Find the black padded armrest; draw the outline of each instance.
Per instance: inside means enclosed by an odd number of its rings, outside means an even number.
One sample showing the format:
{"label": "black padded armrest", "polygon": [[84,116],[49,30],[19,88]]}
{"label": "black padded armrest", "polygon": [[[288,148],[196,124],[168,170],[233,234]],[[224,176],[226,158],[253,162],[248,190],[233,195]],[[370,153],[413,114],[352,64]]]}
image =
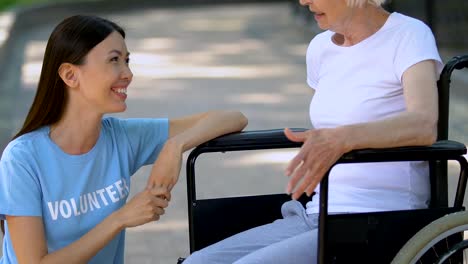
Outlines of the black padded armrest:
{"label": "black padded armrest", "polygon": [[341,157],[338,163],[372,162],[385,161],[401,161],[446,160],[455,159],[461,155],[466,154],[466,148],[464,144],[450,140],[443,140],[435,142],[432,146],[419,146],[403,147],[380,149],[369,149],[357,150],[347,153]]}
{"label": "black padded armrest", "polygon": [[[437,160],[449,159],[457,157],[466,153],[466,147],[462,144],[456,141],[445,140],[437,142],[430,146],[404,147],[381,149],[367,149],[351,151],[342,156],[338,162],[339,163],[372,162],[385,161]],[[302,143],[291,142],[285,137],[283,128],[271,130],[247,131],[226,135],[216,138],[197,147],[197,153],[212,152],[223,152],[247,150],[274,149],[279,148],[289,148],[300,147]],[[294,128],[293,131],[304,131],[307,129],[301,128]]]}
{"label": "black padded armrest", "polygon": [[[271,130],[245,131],[226,135],[216,138],[197,147],[201,152],[221,152],[246,150],[267,149],[300,147],[303,143],[292,142],[285,137],[283,129],[275,129]],[[304,128],[292,128],[291,130],[296,132],[307,131]]]}

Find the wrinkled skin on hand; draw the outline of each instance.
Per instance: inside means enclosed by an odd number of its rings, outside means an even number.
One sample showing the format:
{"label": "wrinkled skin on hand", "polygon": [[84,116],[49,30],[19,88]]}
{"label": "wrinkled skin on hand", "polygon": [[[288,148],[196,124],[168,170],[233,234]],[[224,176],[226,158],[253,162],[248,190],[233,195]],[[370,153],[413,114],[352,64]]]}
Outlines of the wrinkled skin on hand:
{"label": "wrinkled skin on hand", "polygon": [[313,129],[302,132],[294,132],[289,129],[285,129],[285,134],[288,139],[295,142],[303,142],[303,145],[298,153],[290,162],[286,170],[285,174],[290,178],[286,190],[287,193],[292,194],[292,199],[298,199],[304,192],[310,197],[325,174],[340,157],[345,153],[344,140],[343,136],[339,134],[337,130],[333,129]]}

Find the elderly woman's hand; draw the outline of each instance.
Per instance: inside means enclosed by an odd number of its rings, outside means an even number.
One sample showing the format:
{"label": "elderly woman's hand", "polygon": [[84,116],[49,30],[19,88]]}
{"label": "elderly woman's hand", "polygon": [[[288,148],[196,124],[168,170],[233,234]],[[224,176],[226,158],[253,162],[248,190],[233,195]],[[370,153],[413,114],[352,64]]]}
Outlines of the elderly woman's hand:
{"label": "elderly woman's hand", "polygon": [[291,193],[293,199],[298,199],[304,192],[309,196],[313,193],[316,187],[320,182],[324,175],[339,158],[347,151],[345,142],[346,138],[344,134],[339,129],[313,129],[303,132],[293,132],[286,127],[285,134],[288,139],[295,142],[304,142],[299,152],[290,162],[286,170],[286,174],[290,179],[287,186],[286,192]]}

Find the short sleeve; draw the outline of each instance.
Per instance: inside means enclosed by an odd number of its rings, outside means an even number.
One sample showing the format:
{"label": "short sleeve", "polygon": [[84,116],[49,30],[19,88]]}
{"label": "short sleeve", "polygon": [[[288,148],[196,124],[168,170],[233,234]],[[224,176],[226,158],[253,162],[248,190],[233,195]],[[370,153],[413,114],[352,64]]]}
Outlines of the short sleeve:
{"label": "short sleeve", "polygon": [[141,118],[136,118],[134,119],[121,119],[120,123],[126,135],[134,155],[134,171],[138,170],[141,166],[154,163],[168,138],[169,132],[169,120],[166,118],[161,119]]}
{"label": "short sleeve", "polygon": [[329,31],[322,32],[316,35],[311,41],[308,46],[306,54],[307,84],[313,89],[318,89],[322,62],[322,57],[326,55],[324,55],[324,47],[327,46],[330,39],[334,33],[328,30]]}
{"label": "short sleeve", "polygon": [[405,32],[403,33],[395,55],[395,59],[394,64],[397,76],[401,80],[403,73],[412,66],[424,60],[434,60],[437,68],[437,74],[440,74],[443,68],[443,64],[437,49],[435,39],[430,28],[421,21],[417,21],[417,23],[412,24],[405,28]]}
{"label": "short sleeve", "polygon": [[310,43],[307,49],[306,58],[307,83],[308,84],[310,88],[316,89],[318,86],[318,67],[319,65],[317,56],[319,53],[317,49],[316,47],[315,49],[316,43],[317,42],[313,39]]}
{"label": "short sleeve", "polygon": [[0,219],[4,219],[5,215],[18,216],[42,216],[42,194],[39,179],[28,166],[24,164],[20,157],[17,157],[3,153],[5,157],[0,160]]}

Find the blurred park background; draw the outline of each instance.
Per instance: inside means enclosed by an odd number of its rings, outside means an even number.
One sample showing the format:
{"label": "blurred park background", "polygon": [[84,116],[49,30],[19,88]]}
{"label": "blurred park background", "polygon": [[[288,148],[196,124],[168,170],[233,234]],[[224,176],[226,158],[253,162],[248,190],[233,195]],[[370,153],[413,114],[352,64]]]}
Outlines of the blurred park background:
{"label": "blurred park background", "polygon": [[[433,30],[440,44],[460,47],[468,44],[468,34],[466,34],[468,27],[468,1],[460,0],[446,0],[442,1],[434,0],[387,0],[386,9],[390,11],[397,11],[420,19],[426,22]],[[91,2],[103,2],[112,3],[121,2],[124,0],[0,0],[0,12],[13,8],[22,8],[40,5],[63,3],[79,3],[88,4]],[[308,22],[314,23],[313,18],[305,7],[300,6],[296,0],[284,0],[284,2],[290,2],[292,9],[299,19],[303,19]],[[184,2],[189,5],[193,2],[197,2],[197,0],[193,0]],[[138,0],[134,5],[138,5]],[[267,3],[272,1],[263,1]],[[224,2],[222,0],[217,2]]]}
{"label": "blurred park background", "polygon": [[[240,109],[249,119],[248,130],[294,127],[310,127],[307,110],[312,95],[305,82],[305,51],[310,40],[319,31],[309,11],[292,0],[125,0],[0,0],[0,99],[0,151],[22,123],[34,96],[46,43],[53,27],[65,17],[79,13],[99,15],[115,21],[127,30],[127,44],[131,53],[131,66],[135,76],[128,92],[128,110],[118,117],[174,117],[214,109]],[[285,165],[294,154],[294,150],[243,153],[207,154],[197,160],[197,195],[202,198],[283,192],[287,178],[282,176]],[[188,255],[188,233],[185,172],[183,167],[178,185],[174,189],[173,200],[165,216],[158,222],[127,230],[126,263],[175,263],[177,257]],[[389,9],[416,17],[429,24],[435,33],[444,62],[455,55],[468,54],[468,0],[395,0],[385,6]],[[468,73],[454,72],[451,95],[450,138],[468,144]],[[149,168],[144,167],[132,179],[131,196],[144,187]],[[456,177],[451,177],[451,190],[456,183]]]}
{"label": "blurred park background", "polygon": [[[468,1],[462,0],[446,0],[442,1],[438,0],[392,0],[386,2],[385,6],[386,10],[399,12],[419,19],[425,22],[432,30],[436,36],[439,45],[446,47],[459,48],[466,48],[468,45],[468,21]],[[302,22],[311,25],[315,24],[314,19],[308,10],[297,3],[299,1],[291,1],[292,7],[296,16],[300,18]],[[316,32],[321,29],[315,28]]]}

